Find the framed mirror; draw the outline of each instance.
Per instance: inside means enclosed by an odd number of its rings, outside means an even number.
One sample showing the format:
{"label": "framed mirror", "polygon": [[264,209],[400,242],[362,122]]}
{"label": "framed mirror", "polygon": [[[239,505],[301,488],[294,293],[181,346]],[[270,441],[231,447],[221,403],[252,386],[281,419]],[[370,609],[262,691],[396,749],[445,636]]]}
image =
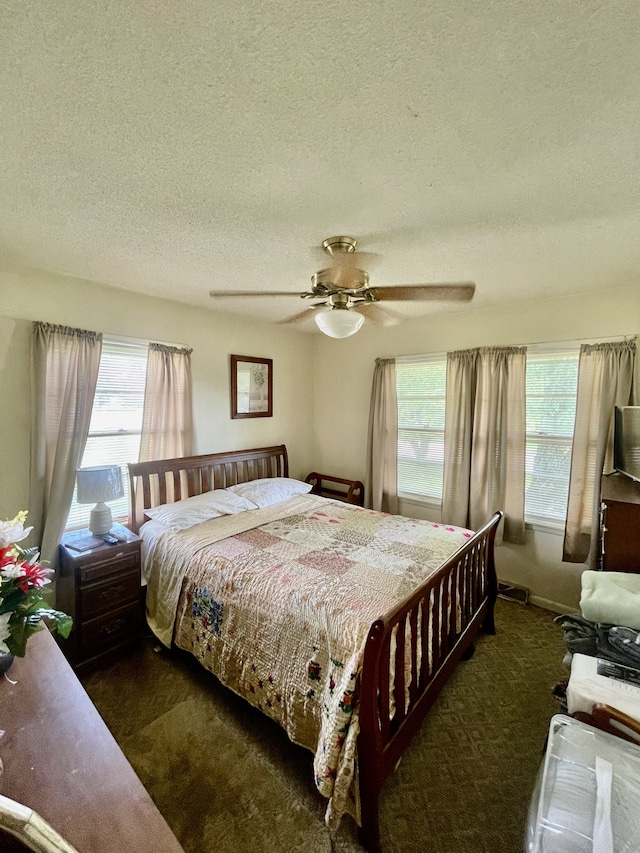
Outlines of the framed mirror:
{"label": "framed mirror", "polygon": [[272,417],[272,359],[267,359],[248,356],[230,355],[231,383],[231,419],[262,417]]}

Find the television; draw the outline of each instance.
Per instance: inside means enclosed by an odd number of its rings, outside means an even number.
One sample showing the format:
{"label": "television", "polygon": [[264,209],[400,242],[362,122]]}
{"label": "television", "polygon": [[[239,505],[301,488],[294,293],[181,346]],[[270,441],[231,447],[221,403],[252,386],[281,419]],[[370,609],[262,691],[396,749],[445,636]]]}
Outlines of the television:
{"label": "television", "polygon": [[617,406],[615,410],[614,433],[614,470],[640,483],[640,406]]}

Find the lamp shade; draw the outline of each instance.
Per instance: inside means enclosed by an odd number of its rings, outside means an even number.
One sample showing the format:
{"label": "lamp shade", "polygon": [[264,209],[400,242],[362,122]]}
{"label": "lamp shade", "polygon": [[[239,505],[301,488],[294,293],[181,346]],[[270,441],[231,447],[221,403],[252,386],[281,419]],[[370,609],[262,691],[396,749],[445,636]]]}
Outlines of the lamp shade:
{"label": "lamp shade", "polygon": [[107,502],[121,498],[124,494],[121,468],[117,465],[111,466],[100,466],[77,469],[77,501],[82,504]]}
{"label": "lamp shade", "polygon": [[124,493],[121,468],[117,465],[111,466],[100,466],[77,469],[77,501],[82,504],[96,503],[90,513],[89,530],[94,536],[103,536],[109,532],[112,526],[112,512],[105,502],[115,500],[123,497]]}
{"label": "lamp shade", "polygon": [[319,329],[325,334],[334,338],[345,338],[354,334],[361,328],[364,322],[364,316],[356,311],[345,308],[329,308],[329,309],[315,313],[315,321]]}

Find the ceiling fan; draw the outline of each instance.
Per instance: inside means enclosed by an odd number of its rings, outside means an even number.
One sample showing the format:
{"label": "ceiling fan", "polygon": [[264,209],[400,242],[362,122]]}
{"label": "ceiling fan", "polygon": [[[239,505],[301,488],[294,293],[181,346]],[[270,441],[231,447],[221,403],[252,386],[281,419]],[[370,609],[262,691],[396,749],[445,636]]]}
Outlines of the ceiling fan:
{"label": "ceiling fan", "polygon": [[312,286],[309,291],[298,293],[287,291],[209,291],[212,298],[243,297],[296,297],[319,301],[302,312],[289,318],[285,322],[298,322],[313,314],[316,324],[324,334],[337,338],[347,337],[357,332],[364,323],[365,317],[375,322],[386,324],[397,322],[397,317],[381,309],[376,303],[399,301],[453,301],[464,302],[472,300],[475,290],[475,284],[471,282],[401,285],[382,287],[370,287],[369,274],[359,266],[373,256],[356,252],[357,241],[353,237],[337,236],[323,240],[322,247],[332,260],[331,266],[315,273],[311,278]]}

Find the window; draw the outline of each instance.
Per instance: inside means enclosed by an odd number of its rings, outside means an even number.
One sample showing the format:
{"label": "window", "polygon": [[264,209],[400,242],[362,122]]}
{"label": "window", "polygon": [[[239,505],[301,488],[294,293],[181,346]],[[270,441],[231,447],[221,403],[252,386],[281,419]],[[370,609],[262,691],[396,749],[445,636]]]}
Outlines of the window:
{"label": "window", "polygon": [[[81,465],[85,467],[109,464],[119,464],[123,467],[124,497],[109,504],[114,518],[126,519],[129,509],[129,489],[125,463],[137,461],[139,454],[148,348],[146,343],[132,343],[103,339],[102,352],[91,420],[87,442]],[[77,504],[75,491],[66,527],[82,527],[88,525],[91,505]]]}
{"label": "window", "polygon": [[[566,515],[577,389],[579,347],[549,351],[528,348],[526,375],[526,442],[525,521],[558,524],[564,523]],[[444,430],[446,387],[446,356],[442,354],[420,361],[396,361],[396,380],[398,415],[398,491],[401,496],[413,496],[438,501],[442,499],[444,456]]]}
{"label": "window", "polygon": [[551,352],[537,352],[529,348],[527,356],[526,391],[526,438],[525,519],[530,522],[540,521],[563,523],[566,517],[572,444],[576,406],[579,350],[575,349]]}
{"label": "window", "polygon": [[446,390],[446,357],[441,354],[433,358],[414,362],[396,361],[396,381],[398,416],[398,490],[400,494],[415,495],[441,501],[443,484],[445,398]]}

